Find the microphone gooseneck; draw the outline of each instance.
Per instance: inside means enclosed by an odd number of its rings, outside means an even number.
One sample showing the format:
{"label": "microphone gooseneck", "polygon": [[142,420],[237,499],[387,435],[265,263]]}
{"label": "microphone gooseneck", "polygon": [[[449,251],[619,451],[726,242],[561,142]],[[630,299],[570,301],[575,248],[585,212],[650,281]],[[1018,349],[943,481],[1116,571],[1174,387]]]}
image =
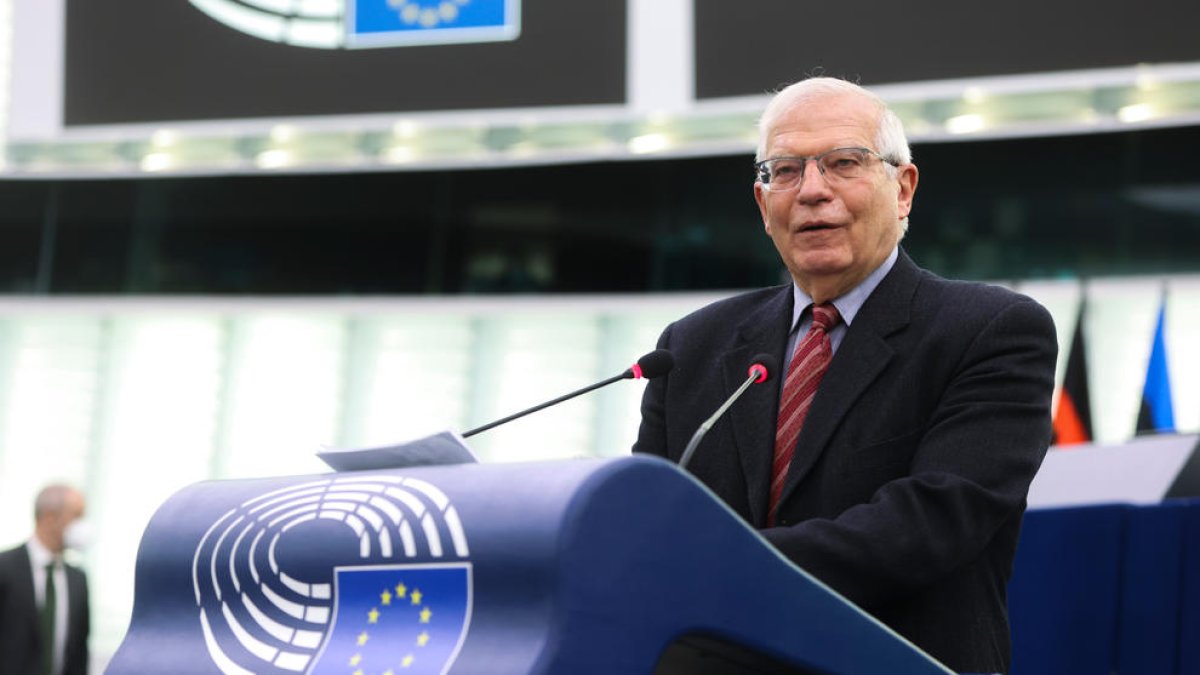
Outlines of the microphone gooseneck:
{"label": "microphone gooseneck", "polygon": [[679,468],[686,469],[699,444],[708,431],[738,398],[752,385],[769,381],[774,374],[778,367],[777,359],[768,354],[758,354],[751,359],[751,365],[748,370],[748,377],[732,395],[716,410],[714,414],[702,423],[690,439],[678,463]]}
{"label": "microphone gooseneck", "polygon": [[503,418],[462,433],[463,439],[471,436],[581,395],[623,379],[636,379],[641,378],[652,379],[667,374],[672,368],[674,364],[673,356],[668,350],[658,349],[643,356],[632,366],[620,374]]}

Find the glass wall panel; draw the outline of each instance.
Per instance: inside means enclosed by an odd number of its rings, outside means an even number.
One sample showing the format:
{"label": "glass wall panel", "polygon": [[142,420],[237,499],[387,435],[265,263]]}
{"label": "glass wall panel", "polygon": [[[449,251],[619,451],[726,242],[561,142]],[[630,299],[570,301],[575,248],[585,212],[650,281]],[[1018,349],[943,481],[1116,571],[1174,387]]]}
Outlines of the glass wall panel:
{"label": "glass wall panel", "polygon": [[17,541],[28,537],[32,530],[33,500],[38,490],[47,482],[64,481],[83,486],[89,485],[88,461],[95,445],[104,339],[104,322],[94,313],[84,310],[67,313],[43,312],[31,307],[27,312],[5,314],[0,321],[0,383],[4,383],[0,396],[0,511],[7,515],[0,521],[0,541]]}
{"label": "glass wall panel", "polygon": [[159,505],[179,488],[210,477],[219,402],[223,332],[219,316],[172,316],[168,310],[165,314],[128,315],[103,319],[108,337],[102,357],[100,397],[97,401],[97,429],[86,487],[90,501],[89,518],[101,537],[88,564],[94,579],[105,582],[91,584],[91,599],[97,621],[93,633],[97,645],[115,645],[121,637],[128,619],[133,588],[131,575],[142,531]]}
{"label": "glass wall panel", "polygon": [[358,348],[350,356],[352,369],[342,409],[347,428],[343,441],[346,445],[361,447],[390,444],[449,429],[463,429],[471,377],[474,331],[470,317],[445,313],[354,319]]}
{"label": "glass wall panel", "polygon": [[345,354],[346,320],[337,314],[308,313],[272,313],[231,317],[222,392],[220,433],[215,472],[217,476],[239,477],[314,473],[327,469],[313,454],[323,447],[338,445],[337,426]]}

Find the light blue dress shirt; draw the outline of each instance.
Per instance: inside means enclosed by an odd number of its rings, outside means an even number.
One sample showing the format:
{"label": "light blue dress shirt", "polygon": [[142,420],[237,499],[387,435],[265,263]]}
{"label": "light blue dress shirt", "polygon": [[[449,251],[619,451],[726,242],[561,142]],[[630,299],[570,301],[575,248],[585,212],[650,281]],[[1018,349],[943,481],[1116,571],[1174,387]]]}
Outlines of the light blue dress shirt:
{"label": "light blue dress shirt", "polygon": [[[835,354],[846,332],[864,303],[882,280],[893,267],[898,256],[898,247],[895,247],[881,265],[873,271],[857,286],[832,301],[842,319],[829,334],[832,348]],[[789,337],[786,354],[786,363],[790,365],[797,343],[808,331],[812,323],[812,298],[793,282],[794,301],[792,327]]]}

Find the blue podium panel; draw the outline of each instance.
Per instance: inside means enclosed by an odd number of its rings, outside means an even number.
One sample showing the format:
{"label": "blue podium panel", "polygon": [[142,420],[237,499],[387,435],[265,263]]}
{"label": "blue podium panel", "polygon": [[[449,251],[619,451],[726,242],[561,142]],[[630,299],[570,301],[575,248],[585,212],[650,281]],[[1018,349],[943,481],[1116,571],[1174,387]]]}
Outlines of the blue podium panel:
{"label": "blue podium panel", "polygon": [[942,673],[949,672],[786,561],[696,481],[656,457],[535,464],[461,465],[196,484],[179,492],[161,507],[146,529],[138,555],[135,604],[130,628],[107,671],[116,675],[151,672],[244,674],[337,673],[637,674],[654,672],[664,652],[683,636],[704,636],[808,673]]}
{"label": "blue podium panel", "polygon": [[561,552],[562,570],[587,570],[584,574],[564,574],[561,596],[566,612],[557,632],[555,666],[546,673],[634,673],[657,659],[669,642],[681,636],[700,634],[743,645],[814,672],[845,673],[948,672],[906,642],[788,562],[704,488],[668,464],[655,460],[636,468],[615,463],[598,473],[586,499],[578,501],[564,529]]}
{"label": "blue podium panel", "polygon": [[1181,583],[1181,612],[1179,620],[1179,647],[1176,673],[1183,675],[1200,673],[1200,628],[1200,500],[1193,499],[1188,501],[1183,517],[1181,565],[1182,574]]}
{"label": "blue podium panel", "polygon": [[1026,514],[1008,592],[1013,644],[1012,672],[1016,675],[1085,675],[1110,672],[1115,657],[1123,525],[1127,506],[1111,506],[1034,510]]}
{"label": "blue podium panel", "polygon": [[1175,675],[1178,651],[1182,570],[1181,566],[1184,504],[1176,502],[1150,507],[1130,507],[1127,512],[1124,537],[1118,642],[1116,672],[1144,675]]}

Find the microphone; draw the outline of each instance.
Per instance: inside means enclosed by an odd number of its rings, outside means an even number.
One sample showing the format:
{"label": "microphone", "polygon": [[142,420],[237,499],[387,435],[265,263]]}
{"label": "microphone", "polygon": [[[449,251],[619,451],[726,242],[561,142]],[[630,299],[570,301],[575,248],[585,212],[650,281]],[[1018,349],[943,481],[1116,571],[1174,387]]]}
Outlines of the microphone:
{"label": "microphone", "polygon": [[642,356],[637,362],[620,374],[601,381],[552,400],[465,432],[461,435],[466,438],[540,410],[549,407],[623,379],[653,379],[667,374],[674,367],[674,360],[670,351],[663,349],[657,349]]}
{"label": "microphone", "polygon": [[678,463],[680,469],[686,469],[699,444],[708,431],[737,399],[753,384],[757,384],[769,381],[774,374],[778,367],[777,360],[771,355],[763,353],[753,357],[748,372],[748,377],[738,389],[718,408],[714,414],[701,424],[689,441]]}

